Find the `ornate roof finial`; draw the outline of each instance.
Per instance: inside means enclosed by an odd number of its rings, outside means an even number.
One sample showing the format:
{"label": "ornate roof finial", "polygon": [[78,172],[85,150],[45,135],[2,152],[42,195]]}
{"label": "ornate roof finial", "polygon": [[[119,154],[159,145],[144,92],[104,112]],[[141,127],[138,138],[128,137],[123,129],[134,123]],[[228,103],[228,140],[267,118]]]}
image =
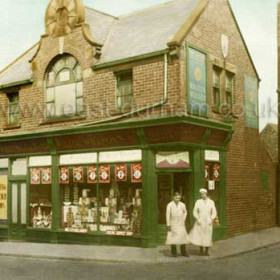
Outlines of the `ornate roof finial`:
{"label": "ornate roof finial", "polygon": [[83,4],[82,0],[51,0],[47,8],[45,16],[45,25],[46,31],[50,36],[57,37],[66,35],[72,32],[74,28],[77,24],[85,23],[85,8]]}

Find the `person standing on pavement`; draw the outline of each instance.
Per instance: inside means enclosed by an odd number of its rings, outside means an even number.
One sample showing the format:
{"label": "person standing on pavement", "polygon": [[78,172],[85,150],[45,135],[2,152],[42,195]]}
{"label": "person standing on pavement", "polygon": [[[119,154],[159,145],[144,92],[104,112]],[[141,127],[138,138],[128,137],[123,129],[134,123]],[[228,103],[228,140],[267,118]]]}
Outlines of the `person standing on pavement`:
{"label": "person standing on pavement", "polygon": [[173,201],[168,204],[166,210],[166,221],[168,233],[167,234],[166,244],[171,246],[171,253],[173,257],[177,257],[177,245],[181,245],[180,246],[181,255],[188,257],[186,248],[186,244],[191,243],[185,227],[185,221],[187,216],[187,212],[186,207],[184,203],[180,202],[181,198],[179,193],[175,192],[173,197]]}
{"label": "person standing on pavement", "polygon": [[214,219],[216,218],[217,214],[214,202],[207,195],[207,190],[203,188],[199,190],[201,198],[196,201],[193,211],[193,215],[196,220],[194,225],[190,232],[190,237],[191,243],[197,246],[200,246],[200,255],[204,255],[203,248],[205,248],[205,255],[209,257],[209,247],[213,246],[212,237]]}

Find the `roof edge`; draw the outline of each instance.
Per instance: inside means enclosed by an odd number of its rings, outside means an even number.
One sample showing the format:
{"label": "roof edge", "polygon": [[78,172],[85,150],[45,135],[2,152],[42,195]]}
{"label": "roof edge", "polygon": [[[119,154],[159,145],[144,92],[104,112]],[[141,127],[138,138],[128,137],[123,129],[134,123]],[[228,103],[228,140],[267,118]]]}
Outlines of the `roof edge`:
{"label": "roof edge", "polygon": [[179,29],[171,41],[166,44],[169,45],[175,45],[173,44],[179,45],[184,39],[188,33],[200,16],[205,9],[209,2],[209,0],[200,0],[197,6],[191,14]]}
{"label": "roof edge", "polygon": [[93,70],[97,70],[113,66],[117,65],[134,61],[138,61],[144,59],[153,57],[165,54],[169,52],[169,49],[167,48],[159,51],[144,54],[130,57],[125,58],[117,60],[106,62],[99,64],[93,65],[92,68]]}
{"label": "roof edge", "polygon": [[2,85],[0,86],[0,90],[9,88],[19,86],[33,83],[33,79],[28,79],[20,81],[19,81],[7,84]]}
{"label": "roof edge", "polygon": [[242,40],[245,47],[245,48],[250,60],[256,74],[257,78],[260,83],[261,79],[259,75],[253,60],[249,50],[246,42],[239,25],[234,13],[234,12],[230,3],[229,0],[226,0],[227,3],[229,7],[237,28]]}

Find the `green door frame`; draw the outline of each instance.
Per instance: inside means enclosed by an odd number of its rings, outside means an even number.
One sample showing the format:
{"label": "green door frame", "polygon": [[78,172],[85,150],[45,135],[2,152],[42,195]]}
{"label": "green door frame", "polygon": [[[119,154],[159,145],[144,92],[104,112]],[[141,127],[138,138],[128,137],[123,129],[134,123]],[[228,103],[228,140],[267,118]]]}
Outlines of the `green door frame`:
{"label": "green door frame", "polygon": [[[9,239],[14,240],[22,240],[22,241],[26,240],[27,218],[27,213],[28,209],[27,204],[27,184],[26,179],[9,179],[9,201],[8,211],[9,215],[8,214],[9,220]],[[23,202],[25,202],[25,213],[22,213]],[[22,185],[26,184],[25,185],[25,192],[24,194]],[[15,206],[16,214],[12,212]],[[16,194],[14,198],[15,189],[16,190]],[[25,221],[21,220],[25,217]],[[15,201],[16,205],[13,205]]]}

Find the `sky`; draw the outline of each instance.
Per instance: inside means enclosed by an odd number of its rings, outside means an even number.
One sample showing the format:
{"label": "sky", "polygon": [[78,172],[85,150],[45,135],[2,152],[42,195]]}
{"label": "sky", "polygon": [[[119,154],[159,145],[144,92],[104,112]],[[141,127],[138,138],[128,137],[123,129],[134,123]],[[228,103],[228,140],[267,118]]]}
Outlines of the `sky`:
{"label": "sky", "polygon": [[[261,79],[259,95],[260,127],[260,131],[268,123],[277,123],[277,97],[276,93],[277,85],[277,44],[276,40],[277,0],[230,0],[235,15],[259,75]],[[0,69],[2,69],[34,44],[40,39],[40,35],[44,33],[44,16],[49,0],[0,0],[0,7],[1,12],[0,23]],[[170,0],[83,0],[85,5],[93,8],[116,16],[161,3],[167,2]]]}

